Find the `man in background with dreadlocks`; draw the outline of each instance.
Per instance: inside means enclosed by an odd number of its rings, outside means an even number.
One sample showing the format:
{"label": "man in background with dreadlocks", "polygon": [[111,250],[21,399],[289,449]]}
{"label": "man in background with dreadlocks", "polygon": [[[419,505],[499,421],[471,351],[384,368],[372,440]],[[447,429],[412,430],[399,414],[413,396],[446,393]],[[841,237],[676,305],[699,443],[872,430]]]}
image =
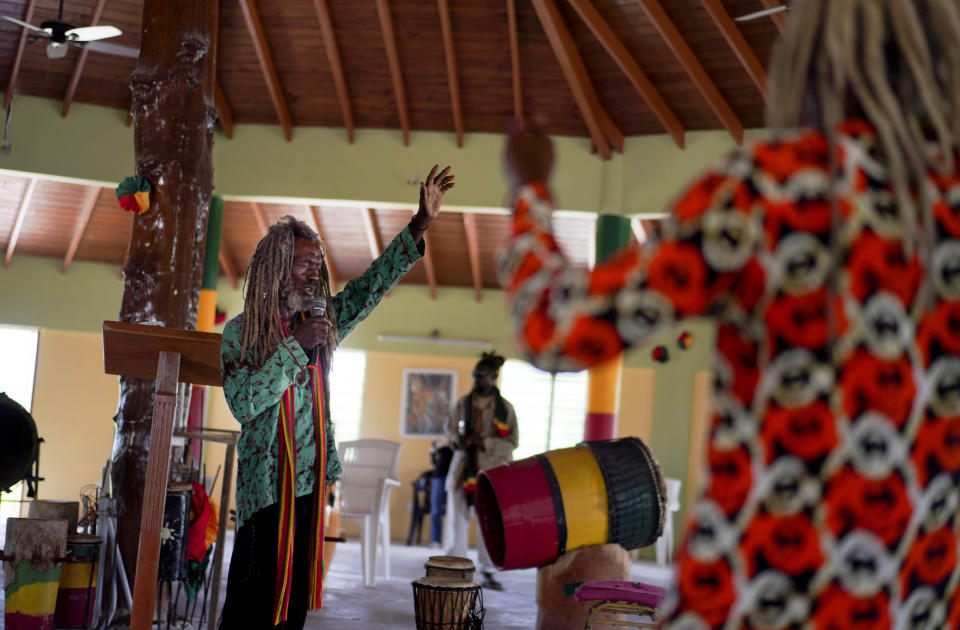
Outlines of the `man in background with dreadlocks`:
{"label": "man in background with dreadlocks", "polygon": [[[474,387],[470,393],[460,398],[450,412],[447,425],[447,439],[455,450],[446,480],[447,506],[443,541],[446,554],[462,557],[467,556],[467,533],[471,513],[475,513],[476,482],[479,471],[511,461],[513,452],[519,441],[516,415],[513,406],[501,396],[496,384],[500,368],[506,359],[494,352],[482,354],[473,371]],[[478,543],[478,568],[485,578],[484,587],[502,591],[502,586],[493,577],[494,566],[490,559],[482,539]]]}
{"label": "man in background with dreadlocks", "polygon": [[[288,216],[275,223],[258,244],[246,273],[244,312],[226,324],[223,335],[221,359],[225,398],[240,425],[236,500],[237,528],[220,628],[224,630],[264,630],[277,627],[299,630],[303,627],[308,609],[320,610],[322,602],[324,486],[341,474],[329,411],[329,370],[335,348],[424,254],[423,234],[439,212],[444,193],[455,185],[449,167],[439,172],[435,165],[420,189],[419,208],[413,219],[361,276],[348,282],[341,293],[332,296],[323,242],[304,222]],[[322,296],[328,303],[324,313],[307,317],[306,310]]]}
{"label": "man in background with dreadlocks", "polygon": [[956,0],[796,0],[771,62],[768,121],[775,133],[732,153],[682,191],[673,204],[660,242],[626,250],[587,273],[572,269],[550,235],[551,143],[538,128],[518,126],[505,156],[515,199],[514,235],[500,271],[516,333],[531,360],[545,370],[575,370],[607,360],[629,347],[641,345],[680,318],[710,314],[717,322],[713,417],[707,438],[703,489],[687,514],[686,536],[677,558],[676,582],[662,611],[670,630],[959,628],[960,624],[960,233],[960,2]]}

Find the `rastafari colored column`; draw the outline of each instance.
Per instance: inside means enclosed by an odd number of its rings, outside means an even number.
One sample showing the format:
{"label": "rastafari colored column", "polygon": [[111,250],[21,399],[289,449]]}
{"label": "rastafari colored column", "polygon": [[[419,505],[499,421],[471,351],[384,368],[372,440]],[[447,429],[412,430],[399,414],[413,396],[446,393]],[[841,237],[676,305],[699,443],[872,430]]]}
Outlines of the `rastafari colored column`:
{"label": "rastafari colored column", "polygon": [[[619,409],[620,389],[623,359],[622,354],[588,371],[588,396],[587,411],[584,427],[584,441],[611,439],[616,435],[617,414]],[[596,230],[596,263],[603,262],[629,243],[631,232],[629,219],[618,215],[598,215]]]}

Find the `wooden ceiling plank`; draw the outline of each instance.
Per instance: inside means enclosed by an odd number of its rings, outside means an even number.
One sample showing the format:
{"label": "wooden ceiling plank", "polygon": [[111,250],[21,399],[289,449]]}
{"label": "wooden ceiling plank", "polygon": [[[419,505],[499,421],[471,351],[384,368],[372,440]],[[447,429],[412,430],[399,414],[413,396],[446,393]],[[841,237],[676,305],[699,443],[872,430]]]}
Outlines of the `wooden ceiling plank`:
{"label": "wooden ceiling plank", "polygon": [[592,138],[604,159],[609,159],[611,155],[610,144],[597,112],[599,108],[599,103],[579,54],[572,36],[563,21],[562,16],[553,0],[532,0],[537,15],[580,110]]}
{"label": "wooden ceiling plank", "polygon": [[268,92],[287,141],[292,140],[293,129],[292,120],[279,80],[275,65],[271,54],[260,18],[253,0],[239,0],[239,4],[258,59]]}
{"label": "wooden ceiling plank", "polygon": [[231,111],[228,103],[220,85],[219,80],[216,80],[214,94],[216,107],[218,115],[218,120],[225,136],[229,139],[232,139],[233,133],[233,120]]}
{"label": "wooden ceiling plank", "polygon": [[438,0],[438,4],[445,57],[447,77],[449,86],[454,127],[457,137],[457,146],[463,148],[464,127],[459,88],[457,69],[449,7],[449,0]]}
{"label": "wooden ceiling plank", "polygon": [[423,235],[424,243],[424,255],[423,260],[425,272],[432,300],[437,300],[438,294],[437,281],[429,234],[426,231]]}
{"label": "wooden ceiling plank", "polygon": [[382,253],[383,249],[382,241],[380,237],[376,219],[375,208],[364,208],[362,215],[371,256],[375,259]]}
{"label": "wooden ceiling plank", "polygon": [[331,291],[335,293],[339,283],[338,278],[333,261],[329,243],[324,237],[320,216],[319,207],[310,204],[310,212],[313,220],[314,228],[320,238],[324,243],[326,255],[326,261]]}
{"label": "wooden ceiling plank", "polygon": [[512,81],[513,85],[514,117],[521,121],[523,116],[521,84],[521,76],[519,52],[519,43],[515,5],[515,0],[507,0],[508,27],[511,58]]}
{"label": "wooden ceiling plank", "polygon": [[[781,34],[784,32],[786,23],[786,12],[777,12],[779,13],[774,13],[769,16]],[[782,5],[776,0],[761,0],[764,8],[769,9],[775,8]]]}
{"label": "wooden ceiling plank", "polygon": [[569,0],[570,3],[616,63],[650,108],[661,124],[670,135],[679,148],[684,148],[685,129],[649,79],[590,0]]}
{"label": "wooden ceiling plank", "polygon": [[97,186],[88,187],[86,198],[85,196],[81,211],[76,224],[72,238],[67,250],[62,267],[62,273],[66,273],[74,257],[80,243],[98,199],[101,188]]}
{"label": "wooden ceiling plank", "polygon": [[676,27],[667,15],[658,0],[637,0],[676,58],[716,115],[738,145],[743,143],[743,125],[707,74],[687,43],[683,39]]}
{"label": "wooden ceiling plank", "polygon": [[220,265],[224,273],[227,277],[233,289],[237,290],[239,283],[238,272],[232,258],[225,240],[221,232],[221,242],[219,252],[219,259]]}
{"label": "wooden ceiling plank", "polygon": [[30,203],[38,181],[38,177],[31,177],[28,183],[24,194],[21,200],[16,218],[8,242],[4,263],[5,268],[9,266],[12,257],[23,226],[24,221],[29,210]]}
{"label": "wooden ceiling plank", "polygon": [[398,111],[398,115],[402,130],[405,146],[409,145],[410,126],[403,83],[403,79],[388,0],[376,0],[378,15],[392,81],[394,94]]}
{"label": "wooden ceiling plank", "polygon": [[266,235],[269,225],[262,208],[258,202],[250,202],[251,211],[257,224],[261,239]]}
{"label": "wooden ceiling plank", "polygon": [[349,142],[353,145],[354,139],[354,123],[345,76],[335,38],[335,34],[326,0],[314,0],[314,4],[320,23],[327,57],[332,73],[341,111]]}
{"label": "wooden ceiling plank", "polygon": [[[79,58],[71,76],[64,98],[62,107],[61,116],[66,117],[74,97],[89,53],[88,49],[84,48],[80,51]],[[99,25],[106,0],[97,0],[93,15],[89,25],[94,26]]]}
{"label": "wooden ceiling plank", "polygon": [[767,89],[767,79],[765,69],[722,4],[719,0],[700,0],[702,5],[720,31],[765,100],[768,100]]}
{"label": "wooden ceiling plank", "polygon": [[[9,77],[5,95],[4,108],[9,107],[14,91],[16,81],[22,61],[23,56],[28,36],[28,29],[21,27],[20,37]],[[29,0],[23,19],[24,22],[32,23],[33,15],[36,4],[36,0]]]}
{"label": "wooden ceiling plank", "polygon": [[482,301],[482,278],[479,251],[479,240],[475,214],[471,213],[463,213],[462,215],[471,270],[472,277],[476,300],[478,303]]}

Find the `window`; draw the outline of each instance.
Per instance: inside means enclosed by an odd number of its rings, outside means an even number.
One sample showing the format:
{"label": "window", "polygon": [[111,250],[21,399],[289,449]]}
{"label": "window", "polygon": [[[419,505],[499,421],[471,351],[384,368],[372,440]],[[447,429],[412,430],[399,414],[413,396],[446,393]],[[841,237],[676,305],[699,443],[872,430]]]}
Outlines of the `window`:
{"label": "window", "polygon": [[[0,347],[3,351],[0,355],[0,390],[27,410],[31,412],[38,341],[38,330],[30,328],[0,326]],[[19,516],[23,482],[13,485],[9,493],[0,493],[0,548],[5,535],[7,518]]]}
{"label": "window", "polygon": [[365,352],[360,350],[339,349],[334,356],[330,378],[331,413],[337,442],[360,439],[360,427],[365,369]]}
{"label": "window", "polygon": [[517,416],[520,438],[519,446],[514,452],[514,459],[520,459],[549,450],[572,446],[582,441],[587,401],[587,372],[552,374],[537,369],[523,361],[507,360],[501,371],[501,394],[514,405]]}

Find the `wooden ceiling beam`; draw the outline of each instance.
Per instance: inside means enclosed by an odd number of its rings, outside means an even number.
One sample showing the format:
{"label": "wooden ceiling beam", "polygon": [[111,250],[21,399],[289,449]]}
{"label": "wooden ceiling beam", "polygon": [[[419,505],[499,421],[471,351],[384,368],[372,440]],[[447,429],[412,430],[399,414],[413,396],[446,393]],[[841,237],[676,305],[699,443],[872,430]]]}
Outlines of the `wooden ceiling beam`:
{"label": "wooden ceiling beam", "polygon": [[398,115],[403,134],[404,145],[408,147],[410,127],[402,75],[388,0],[376,0],[379,19],[393,85],[393,89],[398,111]]}
{"label": "wooden ceiling beam", "polygon": [[475,214],[469,213],[463,213],[462,215],[471,270],[472,279],[475,292],[476,301],[481,303],[482,297],[482,277],[479,253],[479,240]]}
{"label": "wooden ceiling beam", "polygon": [[324,243],[326,255],[326,262],[331,292],[335,293],[339,283],[338,277],[335,268],[329,243],[324,237],[321,222],[319,207],[312,205],[309,206],[311,215],[313,220],[314,228],[320,238]]}
{"label": "wooden ceiling beam", "polygon": [[353,145],[354,139],[354,122],[344,73],[335,37],[335,33],[332,23],[329,9],[326,0],[314,0],[314,5],[320,22],[326,54],[332,73],[341,111],[349,142]]}
{"label": "wooden ceiling beam", "polygon": [[430,238],[428,232],[423,233],[424,245],[424,251],[423,262],[430,293],[432,299],[436,300],[438,296],[438,292],[437,281],[434,263],[432,256],[432,249],[430,243]]}
{"label": "wooden ceiling beam", "polygon": [[464,125],[459,90],[458,77],[449,7],[449,0],[438,0],[438,4],[445,57],[447,78],[449,86],[454,127],[457,137],[457,146],[463,148]]}
{"label": "wooden ceiling beam", "polygon": [[221,233],[221,240],[219,252],[219,260],[221,268],[228,279],[233,289],[238,289],[239,283],[238,272],[224,238]]}
{"label": "wooden ceiling beam", "polygon": [[219,80],[215,80],[214,91],[215,104],[218,115],[218,120],[225,136],[229,139],[232,139],[233,133],[233,120],[231,111],[228,103],[220,85]]}
{"label": "wooden ceiling beam", "polygon": [[266,38],[262,23],[253,0],[239,0],[240,5],[246,25],[255,49],[268,92],[287,141],[292,140],[293,128],[292,119],[287,104],[285,100],[276,69]]}
{"label": "wooden ceiling beam", "polygon": [[62,273],[66,273],[71,264],[88,224],[93,211],[95,207],[101,190],[99,186],[89,186],[80,212],[68,249],[65,255],[62,267]]}
{"label": "wooden ceiling beam", "polygon": [[[786,12],[777,12],[779,13],[774,13],[769,16],[781,34],[785,31],[786,16]],[[760,0],[766,9],[773,9],[782,5],[776,0]]]}
{"label": "wooden ceiling beam", "polygon": [[515,0],[507,0],[508,25],[513,89],[514,111],[514,117],[521,121],[523,116],[522,103],[521,80],[521,76],[519,52],[519,44],[515,5]]}
{"label": "wooden ceiling beam", "polygon": [[738,145],[743,143],[743,125],[711,80],[696,57],[663,9],[658,0],[637,0],[676,58],[716,115]]}
{"label": "wooden ceiling beam", "polygon": [[6,253],[3,266],[8,268],[12,257],[27,214],[29,210],[30,203],[38,181],[37,177],[30,178],[20,204],[16,218],[8,241]]}
{"label": "wooden ceiling beam", "polygon": [[[28,36],[28,30],[22,27],[20,29],[20,37],[14,58],[5,94],[4,108],[9,107],[14,91],[16,81],[22,61],[23,56]],[[36,4],[36,0],[29,0],[23,19],[24,22],[32,23],[33,15]]]}
{"label": "wooden ceiling beam", "polygon": [[[64,98],[61,114],[62,117],[66,117],[76,92],[87,58],[89,51],[87,48],[83,48],[80,52],[79,58],[71,76]],[[89,26],[99,25],[106,0],[97,0]]]}
{"label": "wooden ceiling beam", "polygon": [[767,79],[765,69],[722,4],[719,0],[700,0],[702,5],[720,31],[763,97],[766,102],[768,98],[767,91]]}
{"label": "wooden ceiling beam", "polygon": [[624,73],[679,148],[684,148],[685,129],[649,79],[590,0],[569,0],[570,3],[616,63]]}
{"label": "wooden ceiling beam", "polygon": [[380,237],[374,208],[364,208],[362,215],[370,251],[372,258],[376,259],[383,252],[383,245]]}
{"label": "wooden ceiling beam", "polygon": [[267,233],[269,226],[268,222],[262,208],[258,202],[249,202],[250,204],[251,210],[260,232],[260,237],[263,238]]}
{"label": "wooden ceiling beam", "polygon": [[537,15],[580,110],[592,138],[604,159],[609,159],[611,155],[610,140],[604,127],[603,115],[599,113],[601,109],[599,102],[572,36],[567,28],[559,11],[553,0],[532,0]]}

